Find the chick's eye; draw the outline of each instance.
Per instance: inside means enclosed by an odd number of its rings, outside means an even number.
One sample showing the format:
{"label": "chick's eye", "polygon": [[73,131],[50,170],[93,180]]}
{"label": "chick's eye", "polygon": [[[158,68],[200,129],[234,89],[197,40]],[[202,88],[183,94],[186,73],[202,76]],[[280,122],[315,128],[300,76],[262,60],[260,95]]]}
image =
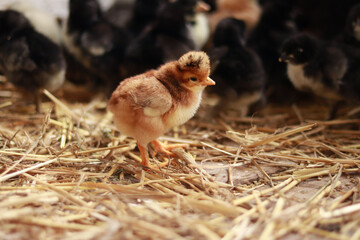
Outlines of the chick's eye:
{"label": "chick's eye", "polygon": [[197,78],[195,77],[191,77],[189,78],[191,81],[195,81],[193,82],[197,81]]}

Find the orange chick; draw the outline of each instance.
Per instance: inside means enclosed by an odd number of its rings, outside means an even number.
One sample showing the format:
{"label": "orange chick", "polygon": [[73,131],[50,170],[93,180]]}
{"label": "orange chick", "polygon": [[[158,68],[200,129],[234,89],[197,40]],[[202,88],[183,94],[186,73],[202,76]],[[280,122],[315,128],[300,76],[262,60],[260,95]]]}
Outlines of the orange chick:
{"label": "orange chick", "polygon": [[139,75],[128,78],[121,82],[115,91],[114,91],[108,104],[108,108],[114,115],[114,122],[117,128],[121,133],[136,139],[142,160],[141,164],[151,168],[147,147],[151,141],[157,151],[166,151],[166,147],[155,140],[171,128],[182,124],[188,121],[196,112],[200,104],[202,93],[206,86],[216,84],[213,80],[209,78],[210,68],[210,63],[209,58],[205,52],[197,51],[192,51],[185,54],[176,61],[169,62],[161,66],[156,70],[151,70]]}

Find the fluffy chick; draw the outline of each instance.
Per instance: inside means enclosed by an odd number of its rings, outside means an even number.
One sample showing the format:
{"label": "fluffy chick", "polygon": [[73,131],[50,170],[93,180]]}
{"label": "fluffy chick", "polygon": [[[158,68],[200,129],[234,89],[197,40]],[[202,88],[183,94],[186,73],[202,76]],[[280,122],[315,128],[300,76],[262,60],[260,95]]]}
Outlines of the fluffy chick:
{"label": "fluffy chick", "polygon": [[118,82],[122,77],[122,69],[121,64],[123,60],[124,53],[129,40],[127,33],[121,29],[114,26],[105,18],[99,4],[96,0],[70,0],[69,3],[70,10],[69,17],[64,30],[64,43],[66,50],[70,53],[82,64],[90,71],[102,80],[102,84],[105,85],[106,90],[111,91],[117,86]]}
{"label": "fluffy chick", "polygon": [[130,43],[125,55],[126,67],[129,76],[141,73],[147,70],[154,69],[167,62],[176,60],[185,53],[197,49],[194,40],[191,35],[187,21],[186,16],[188,8],[188,2],[184,0],[175,1],[162,3],[156,13],[156,18],[153,23],[146,27],[142,33]]}
{"label": "fluffy chick", "polygon": [[261,60],[255,52],[246,46],[244,38],[245,24],[243,21],[232,18],[226,18],[219,22],[214,34],[213,41],[214,48],[210,50],[209,54],[212,61],[216,63],[216,67],[211,76],[218,84],[210,89],[216,92],[221,98],[221,104],[218,106],[239,109],[242,115],[247,115],[249,108],[256,103],[265,103],[264,91],[265,81],[265,74]]}
{"label": "fluffy chick", "polygon": [[352,101],[359,101],[360,79],[360,52],[354,48],[350,48],[346,46],[333,43],[326,43],[310,35],[302,33],[291,37],[285,41],[282,47],[281,55],[279,60],[287,63],[287,73],[292,83],[299,90],[311,92],[316,95],[335,101],[345,100]]}
{"label": "fluffy chick", "polygon": [[195,43],[195,49],[198,50],[203,49],[205,45],[208,41],[210,37],[210,28],[207,16],[205,13],[211,10],[211,6],[201,0],[182,0],[183,4],[185,4],[187,9],[186,11],[186,19],[188,23],[189,27],[190,33]]}
{"label": "fluffy chick", "polygon": [[293,0],[270,0],[264,4],[262,13],[259,22],[247,38],[248,46],[254,50],[255,50],[262,60],[267,77],[267,87],[269,90],[268,98],[272,101],[288,103],[294,100],[297,92],[292,85],[287,76],[286,71],[286,66],[278,62],[278,58],[280,54],[280,49],[283,42],[289,37],[297,33],[297,30],[294,22],[291,17],[293,9]]}
{"label": "fluffy chick", "polygon": [[46,89],[50,91],[55,91],[62,85],[64,81],[66,64],[60,47],[43,35],[35,31],[33,27],[23,14],[12,10],[0,11],[0,72],[5,75],[8,80],[16,86],[23,89],[28,92],[35,94],[37,110],[39,111],[40,95],[40,89]]}
{"label": "fluffy chick", "polygon": [[41,10],[35,7],[30,1],[26,0],[20,0],[22,1],[17,1],[10,5],[8,9],[17,11],[23,14],[29,21],[36,31],[42,34],[47,37],[55,43],[59,45],[63,44],[62,43],[61,36],[61,29],[55,16],[44,10]]}
{"label": "fluffy chick", "polygon": [[206,86],[215,84],[215,82],[208,77],[210,72],[210,64],[208,56],[203,52],[196,52],[192,51],[185,54],[176,61],[169,62],[161,66],[156,70],[151,70],[139,75],[123,80],[113,94],[108,104],[108,108],[114,115],[114,121],[116,126],[120,132],[136,139],[142,160],[141,165],[150,166],[147,148],[148,143],[152,142],[157,150],[161,150],[158,142],[154,140],[171,128],[182,124],[189,120],[196,112],[200,104],[203,90]]}

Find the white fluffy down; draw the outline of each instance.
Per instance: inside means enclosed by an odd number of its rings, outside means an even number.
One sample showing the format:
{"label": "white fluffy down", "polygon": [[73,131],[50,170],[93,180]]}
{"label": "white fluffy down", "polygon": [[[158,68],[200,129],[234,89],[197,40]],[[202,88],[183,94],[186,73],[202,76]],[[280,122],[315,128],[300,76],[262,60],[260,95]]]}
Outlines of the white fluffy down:
{"label": "white fluffy down", "polygon": [[61,29],[56,19],[56,17],[46,12],[35,7],[27,0],[18,1],[10,5],[9,8],[10,9],[20,12],[25,15],[25,16],[30,22],[38,32],[46,36],[50,39],[55,43],[59,45],[61,44]]}
{"label": "white fluffy down", "polygon": [[310,90],[314,93],[325,98],[338,100],[343,98],[337,93],[336,89],[331,89],[323,84],[321,80],[322,76],[320,75],[317,76],[313,78],[309,78],[304,75],[303,66],[305,65],[295,65],[288,63],[287,66],[287,72],[290,80],[295,87],[296,88],[300,90]]}

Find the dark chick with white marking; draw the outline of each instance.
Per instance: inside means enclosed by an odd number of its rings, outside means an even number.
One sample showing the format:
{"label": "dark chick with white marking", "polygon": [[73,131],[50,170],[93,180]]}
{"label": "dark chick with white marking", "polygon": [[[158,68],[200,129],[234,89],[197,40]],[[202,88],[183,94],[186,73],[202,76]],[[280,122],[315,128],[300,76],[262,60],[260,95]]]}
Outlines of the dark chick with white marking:
{"label": "dark chick with white marking", "polygon": [[104,17],[99,4],[96,0],[69,0],[70,14],[65,28],[64,37],[64,43],[67,51],[71,54],[92,73],[101,79],[103,85],[108,93],[116,87],[123,76],[121,65],[123,61],[124,52],[129,40],[127,33],[123,30],[114,26]]}
{"label": "dark chick with white marking", "polygon": [[150,25],[136,38],[131,42],[126,52],[126,68],[128,71],[128,77],[145,71],[151,69],[156,68],[162,64],[177,59],[185,53],[195,49],[195,43],[190,34],[186,19],[186,4],[180,1],[162,3],[157,12],[155,21]]}
{"label": "dark chick with white marking", "polygon": [[308,34],[298,34],[286,40],[282,47],[281,55],[279,60],[287,63],[287,73],[291,81],[297,89],[311,92],[316,95],[332,100],[338,101],[342,100],[355,101],[359,101],[360,79],[360,52],[353,48],[337,44],[330,43],[326,43]]}
{"label": "dark chick with white marking", "polygon": [[40,111],[40,93],[42,89],[46,89],[50,91],[54,91],[61,87],[64,82],[66,64],[60,47],[43,35],[35,31],[33,27],[23,14],[12,10],[0,11],[0,72],[12,83],[17,87],[24,89],[26,91],[35,95],[37,111]]}
{"label": "dark chick with white marking", "polygon": [[209,54],[212,62],[215,62],[215,69],[212,73],[211,76],[217,84],[209,90],[215,91],[222,99],[221,106],[226,106],[232,108],[240,109],[242,115],[248,114],[250,107],[257,103],[265,104],[264,90],[265,84],[265,74],[261,60],[255,52],[246,46],[244,38],[245,24],[243,21],[232,18],[226,18],[219,22],[214,34],[213,41],[214,48],[210,50]]}
{"label": "dark chick with white marking", "polygon": [[263,7],[262,14],[259,22],[247,38],[248,46],[254,50],[255,50],[262,60],[267,76],[267,88],[268,98],[272,101],[284,103],[293,102],[296,98],[296,91],[290,82],[286,74],[286,67],[278,61],[281,46],[284,40],[297,33],[297,30],[294,21],[292,20],[293,0],[272,0],[266,2]]}
{"label": "dark chick with white marking", "polygon": [[9,6],[8,10],[12,10],[17,11],[23,14],[28,20],[35,29],[38,32],[42,34],[51,40],[56,44],[61,45],[61,30],[60,25],[56,16],[52,14],[47,10],[41,10],[36,7],[31,1],[27,0],[17,0]]}

